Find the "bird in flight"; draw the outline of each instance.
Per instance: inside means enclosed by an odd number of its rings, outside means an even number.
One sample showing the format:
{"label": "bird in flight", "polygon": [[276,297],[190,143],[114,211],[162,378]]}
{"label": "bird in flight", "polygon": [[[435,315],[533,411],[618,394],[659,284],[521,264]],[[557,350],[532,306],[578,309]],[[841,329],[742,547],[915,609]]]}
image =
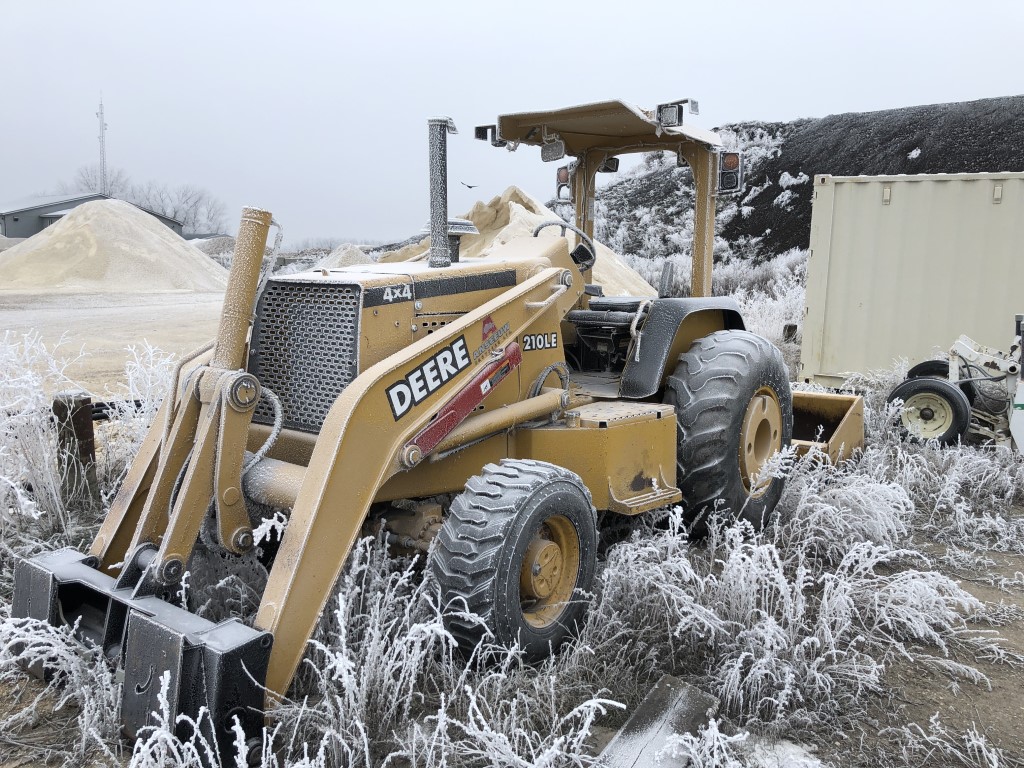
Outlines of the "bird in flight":
{"label": "bird in flight", "polygon": [[470,185],[463,181],[460,181],[461,184],[466,187],[470,189],[476,188],[476,187],[480,185]]}

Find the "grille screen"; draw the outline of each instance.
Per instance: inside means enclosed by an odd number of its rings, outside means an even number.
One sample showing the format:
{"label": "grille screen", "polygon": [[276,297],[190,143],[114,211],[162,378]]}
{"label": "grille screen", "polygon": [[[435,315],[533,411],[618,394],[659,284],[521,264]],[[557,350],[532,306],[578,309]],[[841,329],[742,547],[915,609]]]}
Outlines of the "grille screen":
{"label": "grille screen", "polygon": [[[358,328],[360,304],[360,285],[282,280],[269,280],[260,298],[252,333],[248,370],[265,386],[270,388],[281,399],[284,427],[318,433],[327,414],[339,394],[357,376]],[[252,421],[264,424],[273,424],[273,406],[261,399]]]}

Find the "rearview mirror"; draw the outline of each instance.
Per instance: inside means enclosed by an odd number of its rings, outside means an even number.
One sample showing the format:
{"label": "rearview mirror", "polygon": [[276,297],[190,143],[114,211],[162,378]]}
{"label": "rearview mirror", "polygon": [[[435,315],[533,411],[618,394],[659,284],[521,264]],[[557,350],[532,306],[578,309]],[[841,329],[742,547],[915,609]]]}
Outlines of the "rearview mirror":
{"label": "rearview mirror", "polygon": [[598,173],[614,173],[618,171],[619,167],[619,157],[609,157],[602,162],[598,169]]}

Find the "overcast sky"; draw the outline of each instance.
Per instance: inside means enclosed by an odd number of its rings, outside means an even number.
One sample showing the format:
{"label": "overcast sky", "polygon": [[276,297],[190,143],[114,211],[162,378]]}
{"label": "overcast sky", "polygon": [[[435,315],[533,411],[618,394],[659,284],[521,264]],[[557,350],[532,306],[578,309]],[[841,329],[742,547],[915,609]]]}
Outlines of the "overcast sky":
{"label": "overcast sky", "polygon": [[699,98],[701,114],[692,121],[708,128],[739,119],[778,120],[1024,93],[1024,2],[866,1],[688,2],[486,2],[286,2],[282,0],[141,2],[0,0],[0,201],[51,190],[80,166],[98,161],[96,106],[102,90],[106,113],[108,162],[138,180],[199,184],[227,203],[232,232],[243,204],[269,208],[284,227],[288,241],[323,236],[384,240],[406,237],[428,222],[426,118],[450,115],[461,132],[449,141],[450,209],[454,215],[516,183],[545,200],[553,193],[553,165],[542,165],[536,148],[524,147],[512,154],[473,140],[473,128],[502,114],[618,98],[646,107],[684,97]]}

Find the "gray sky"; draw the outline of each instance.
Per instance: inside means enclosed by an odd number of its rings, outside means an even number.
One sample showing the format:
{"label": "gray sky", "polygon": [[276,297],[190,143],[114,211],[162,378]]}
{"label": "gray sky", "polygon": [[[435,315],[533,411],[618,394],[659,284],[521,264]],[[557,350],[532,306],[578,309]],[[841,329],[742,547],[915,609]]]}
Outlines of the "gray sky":
{"label": "gray sky", "polygon": [[554,164],[544,166],[535,147],[508,153],[472,139],[474,125],[493,122],[498,113],[544,109],[617,97],[646,107],[685,96],[700,99],[702,127],[746,119],[778,120],[1024,93],[1024,52],[1017,40],[1024,25],[1024,3],[1015,0],[967,3],[930,0],[840,3],[816,1],[631,3],[626,0],[540,3],[460,2],[191,2],[49,2],[0,0],[0,201],[51,190],[81,165],[98,161],[96,106],[102,90],[107,116],[108,164],[124,169],[134,180],[200,184],[227,203],[232,232],[243,204],[272,209],[290,241],[321,236],[393,240],[413,233],[428,221],[426,118],[451,115],[461,132],[449,141],[450,210],[454,215],[516,183],[545,200],[553,191]]}

